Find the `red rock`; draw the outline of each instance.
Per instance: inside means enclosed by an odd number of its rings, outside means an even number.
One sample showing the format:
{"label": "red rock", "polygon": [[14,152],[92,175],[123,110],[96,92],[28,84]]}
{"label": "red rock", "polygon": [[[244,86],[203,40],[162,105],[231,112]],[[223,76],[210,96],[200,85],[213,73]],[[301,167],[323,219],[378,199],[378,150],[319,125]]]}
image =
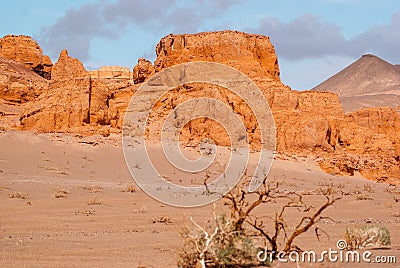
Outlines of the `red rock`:
{"label": "red rock", "polygon": [[156,48],[157,58],[154,65],[156,72],[176,64],[194,61],[208,61],[226,64],[239,70],[250,77],[267,77],[280,82],[279,75],[280,75],[278,61],[274,48],[268,37],[254,34],[248,34],[236,31],[220,31],[218,32],[207,32],[195,34],[169,35],[161,39]]}
{"label": "red rock", "polygon": [[49,90],[43,93],[36,101],[29,104],[21,118],[21,125],[24,130],[37,130],[47,132],[68,132],[70,128],[77,127],[90,123],[89,104],[89,100],[91,84],[90,74],[85,69],[82,63],[77,59],[71,58],[65,49],[60,54],[59,58],[52,69],[52,79],[50,83]]}
{"label": "red rock", "polygon": [[153,66],[150,61],[147,60],[143,58],[139,58],[138,61],[137,65],[133,68],[133,80],[135,84],[142,83],[155,73],[154,67]]}
{"label": "red rock", "polygon": [[12,60],[22,63],[28,68],[34,71],[38,74],[45,78],[49,79],[51,70],[51,62],[48,56],[43,56],[42,50],[38,43],[29,36],[19,35],[20,36],[12,35],[7,35],[0,39],[0,57],[6,58]]}

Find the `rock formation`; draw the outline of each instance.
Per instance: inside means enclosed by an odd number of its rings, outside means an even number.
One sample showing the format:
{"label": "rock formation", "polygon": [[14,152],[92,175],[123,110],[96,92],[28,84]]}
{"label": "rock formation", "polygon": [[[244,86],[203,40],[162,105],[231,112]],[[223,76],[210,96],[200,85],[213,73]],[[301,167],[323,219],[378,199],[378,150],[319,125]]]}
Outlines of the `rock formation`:
{"label": "rock formation", "polygon": [[[69,56],[66,50],[62,51],[58,60],[51,70],[51,81],[45,80],[22,64],[8,59],[2,60],[0,66],[0,123],[5,122],[5,114],[9,112],[12,123],[3,126],[19,127],[14,115],[20,114],[20,128],[24,130],[37,130],[47,132],[77,132],[85,134],[120,132],[128,103],[139,85],[154,73],[173,65],[191,61],[212,61],[229,65],[249,75],[262,91],[271,108],[277,129],[277,152],[284,154],[295,154],[310,155],[317,158],[322,168],[329,173],[354,175],[357,171],[369,179],[398,184],[400,160],[400,113],[394,108],[368,108],[345,114],[337,94],[333,93],[313,91],[296,92],[281,83],[279,76],[279,64],[272,45],[267,37],[231,31],[224,31],[189,35],[170,35],[163,38],[157,46],[157,58],[153,67],[149,61],[140,58],[132,73],[127,68],[111,67],[104,67],[88,73],[80,61]],[[183,85],[168,92],[154,107],[149,119],[149,130],[147,134],[150,139],[158,139],[163,121],[172,109],[189,98],[208,97],[222,101],[231,107],[242,119],[248,131],[248,140],[253,148],[258,148],[261,143],[257,121],[246,103],[227,89],[215,85],[194,83]],[[183,129],[180,138],[186,141],[197,141],[203,138],[212,138],[218,145],[229,145],[229,139],[221,126],[209,119],[197,119],[188,123]],[[50,67],[50,62],[43,56],[40,64]],[[17,105],[3,108],[5,103],[12,103]]]}
{"label": "rock formation", "polygon": [[0,57],[16,61],[24,64],[28,68],[34,71],[41,76],[49,80],[51,71],[52,63],[48,56],[43,56],[42,49],[35,40],[28,36],[21,35],[17,36],[13,35],[7,35],[0,39]]}
{"label": "rock formation", "polygon": [[141,83],[148,79],[151,75],[153,75],[155,72],[154,68],[150,61],[147,60],[143,58],[139,58],[138,61],[137,65],[133,68],[133,80],[135,84]]}
{"label": "rock formation", "polygon": [[[23,130],[37,130],[47,132],[66,132],[93,133],[99,130],[102,126],[115,128],[116,130],[121,129],[124,112],[129,101],[134,92],[132,85],[129,69],[111,67],[101,68],[95,73],[89,73],[78,59],[73,58],[69,56],[67,51],[63,50],[60,55],[58,60],[52,69],[52,77],[47,91],[40,95],[38,99],[27,106],[21,118],[21,125]],[[124,105],[120,105],[121,101]]]}
{"label": "rock formation", "polygon": [[250,77],[265,77],[274,80],[279,80],[279,69],[278,60],[273,46],[268,37],[254,34],[248,34],[236,31],[221,31],[217,32],[209,32],[194,34],[173,35],[171,34],[161,39],[156,48],[157,58],[154,65],[156,72],[176,64],[192,61],[208,61],[226,64],[239,70]]}
{"label": "rock formation", "polygon": [[48,81],[37,75],[31,69],[26,68],[24,64],[0,57],[0,127],[8,129],[16,129],[19,125],[19,118],[24,106],[27,102],[33,101],[42,93],[47,90],[48,85]]}
{"label": "rock formation", "polygon": [[90,75],[85,69],[82,63],[77,59],[70,57],[67,51],[63,50],[60,54],[59,58],[52,69],[52,78],[50,82],[49,89],[45,92],[25,110],[24,114],[21,118],[21,125],[24,130],[38,130],[46,132],[61,131],[67,131],[71,128],[81,126],[85,123],[89,123],[89,111]]}
{"label": "rock formation", "polygon": [[132,78],[132,74],[128,68],[116,66],[103,66],[96,70],[89,71],[90,74],[93,79],[130,79]]}
{"label": "rock formation", "polygon": [[48,82],[43,78],[38,76],[30,69],[26,68],[24,64],[0,57],[0,98],[10,102],[18,103],[22,103],[33,100],[41,94],[47,88]]}

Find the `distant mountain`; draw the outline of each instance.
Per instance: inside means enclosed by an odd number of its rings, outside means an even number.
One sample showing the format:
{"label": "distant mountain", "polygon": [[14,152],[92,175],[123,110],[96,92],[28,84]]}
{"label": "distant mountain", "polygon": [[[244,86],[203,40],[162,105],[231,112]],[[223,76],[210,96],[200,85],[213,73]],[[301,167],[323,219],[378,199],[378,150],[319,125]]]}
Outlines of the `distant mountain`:
{"label": "distant mountain", "polygon": [[345,111],[352,111],[360,108],[369,107],[396,107],[400,105],[400,65],[394,65],[374,55],[368,54],[362,57],[344,69],[312,89],[316,91],[324,91],[337,93],[341,101]]}

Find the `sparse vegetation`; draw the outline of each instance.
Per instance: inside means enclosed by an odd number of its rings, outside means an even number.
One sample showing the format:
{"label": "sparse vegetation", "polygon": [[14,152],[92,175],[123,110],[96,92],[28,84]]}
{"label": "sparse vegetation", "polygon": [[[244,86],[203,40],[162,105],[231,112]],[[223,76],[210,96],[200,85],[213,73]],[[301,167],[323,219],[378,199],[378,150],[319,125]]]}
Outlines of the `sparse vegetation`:
{"label": "sparse vegetation", "polygon": [[360,194],[356,196],[356,200],[360,200],[358,201],[365,200],[372,200],[374,199],[370,196],[365,194]]}
{"label": "sparse vegetation", "polygon": [[386,227],[378,225],[365,225],[358,227],[346,227],[345,239],[347,243],[347,247],[349,250],[362,249],[369,247],[374,247],[387,246],[391,244],[390,237],[390,232]]}
{"label": "sparse vegetation", "polygon": [[142,208],[135,209],[137,208],[133,209],[134,214],[135,213],[143,213],[147,212],[147,207],[145,206],[140,207]]}
{"label": "sparse vegetation", "polygon": [[53,197],[56,198],[66,198],[68,193],[66,190],[60,190],[56,191],[54,194],[53,192]]}
{"label": "sparse vegetation", "polygon": [[364,191],[370,193],[374,193],[374,191],[371,184],[364,184]]}
{"label": "sparse vegetation", "polygon": [[94,197],[93,197],[88,201],[88,205],[102,205],[102,199],[101,199],[96,196]]}
{"label": "sparse vegetation", "polygon": [[195,267],[199,264],[203,267],[241,267],[245,266],[250,267],[258,264],[256,259],[257,249],[251,239],[242,232],[235,230],[235,223],[224,215],[217,217],[214,213],[214,221],[209,227],[203,228],[191,218],[192,223],[196,226],[196,231],[192,231],[192,228],[188,227],[181,234],[184,240],[184,247],[183,251],[180,255],[180,259],[178,263],[178,267]]}
{"label": "sparse vegetation", "polygon": [[90,208],[90,209],[82,211],[77,211],[76,210],[75,215],[83,215],[81,214],[88,216],[93,215],[95,214],[95,210],[92,208]]}
{"label": "sparse vegetation", "polygon": [[15,198],[26,199],[28,198],[28,194],[27,193],[23,193],[18,191],[16,191],[12,193],[9,193],[9,198]]}
{"label": "sparse vegetation", "polygon": [[153,218],[152,222],[155,223],[163,223],[167,224],[172,223],[172,219],[168,216],[158,216],[160,217]]}
{"label": "sparse vegetation", "polygon": [[[269,250],[276,253],[281,251],[288,252],[301,250],[295,243],[296,238],[314,228],[317,239],[323,234],[327,234],[316,224],[322,220],[332,220],[322,215],[325,210],[339,200],[342,196],[335,196],[337,191],[333,189],[331,184],[320,188],[314,192],[307,192],[308,195],[320,196],[322,201],[319,207],[307,205],[305,194],[299,194],[294,191],[282,190],[279,182],[270,183],[265,179],[261,190],[254,192],[248,192],[244,184],[237,187],[224,197],[230,210],[229,216],[214,216],[214,225],[208,228],[203,228],[192,220],[199,232],[195,233],[187,231],[183,233],[185,247],[179,263],[180,267],[191,267],[195,264],[199,264],[203,267],[238,267],[252,264],[247,261],[256,259],[254,252],[256,243],[268,246]],[[286,215],[290,210],[297,213],[299,218],[294,221],[287,220]],[[268,211],[267,205],[272,209],[276,209],[273,217],[262,212]],[[222,259],[220,252],[226,253]],[[273,261],[276,257],[273,253],[271,256]],[[229,244],[229,250],[225,250]],[[253,212],[258,210],[257,214]]]}
{"label": "sparse vegetation", "polygon": [[96,193],[104,191],[102,190],[104,189],[100,186],[94,185],[90,186],[85,186],[81,189],[88,191],[92,193]]}
{"label": "sparse vegetation", "polygon": [[127,192],[132,193],[137,192],[137,189],[135,185],[131,185],[127,186],[124,190],[123,188],[122,192]]}

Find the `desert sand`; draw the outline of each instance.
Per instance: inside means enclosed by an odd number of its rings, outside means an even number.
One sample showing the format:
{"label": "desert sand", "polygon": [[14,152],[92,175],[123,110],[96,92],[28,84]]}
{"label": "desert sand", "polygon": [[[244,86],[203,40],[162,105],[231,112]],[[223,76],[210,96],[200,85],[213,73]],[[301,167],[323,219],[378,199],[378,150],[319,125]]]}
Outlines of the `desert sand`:
{"label": "desert sand", "polygon": [[[37,134],[32,132],[2,131],[0,138],[0,267],[176,267],[179,252],[183,248],[180,233],[187,225],[195,228],[189,220],[190,215],[199,225],[206,226],[212,218],[213,205],[187,209],[172,207],[152,199],[135,184],[126,166],[122,150],[121,137],[113,134],[106,138],[99,135],[86,137],[70,134]],[[341,200],[327,210],[325,214],[335,220],[318,223],[330,236],[323,235],[319,242],[311,230],[299,238],[298,245],[306,250],[336,249],[336,241],[344,238],[345,227],[361,224],[382,224],[390,230],[392,245],[384,250],[373,250],[373,255],[396,256],[398,264],[343,264],[335,263],[287,265],[276,262],[274,267],[399,267],[400,255],[400,202],[396,202],[395,186],[366,180],[360,176],[350,177],[330,175],[322,171],[311,157],[277,155],[268,179],[285,181],[282,187],[302,192],[310,191],[324,185],[330,184],[336,189],[346,193]],[[217,213],[229,212],[221,199],[215,209]],[[318,205],[319,199],[309,199],[312,204]],[[275,212],[273,205],[268,213],[273,216]]]}

